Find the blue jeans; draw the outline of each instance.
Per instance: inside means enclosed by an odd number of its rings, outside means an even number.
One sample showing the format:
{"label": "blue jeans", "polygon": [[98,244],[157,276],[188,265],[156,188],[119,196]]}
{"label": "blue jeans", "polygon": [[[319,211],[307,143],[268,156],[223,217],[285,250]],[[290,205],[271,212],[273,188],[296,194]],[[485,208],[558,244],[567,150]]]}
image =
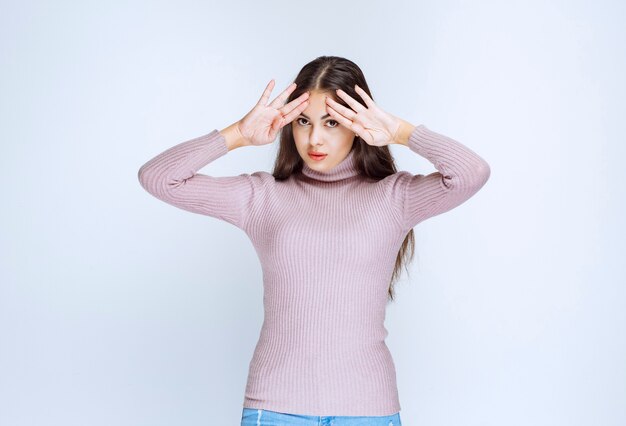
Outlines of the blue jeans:
{"label": "blue jeans", "polygon": [[244,407],[242,413],[241,426],[290,426],[294,425],[299,426],[401,426],[400,416],[399,412],[389,416],[316,416],[282,413],[263,409],[249,408]]}

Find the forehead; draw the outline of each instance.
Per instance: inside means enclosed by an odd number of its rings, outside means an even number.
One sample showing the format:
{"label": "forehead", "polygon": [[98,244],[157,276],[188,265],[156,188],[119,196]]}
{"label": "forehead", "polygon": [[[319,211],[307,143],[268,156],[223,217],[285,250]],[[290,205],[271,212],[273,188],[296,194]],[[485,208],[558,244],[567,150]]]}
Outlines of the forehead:
{"label": "forehead", "polygon": [[300,116],[303,116],[308,119],[324,119],[330,117],[326,108],[325,97],[329,97],[332,99],[336,100],[336,96],[334,96],[331,92],[327,91],[315,91],[311,90],[309,94],[309,98],[308,99],[309,103],[307,107],[304,111],[300,113]]}
{"label": "forehead", "polygon": [[333,99],[337,99],[337,97],[333,91],[327,90],[310,90],[309,93],[309,98],[311,101],[315,100],[323,102],[325,97],[330,97]]}

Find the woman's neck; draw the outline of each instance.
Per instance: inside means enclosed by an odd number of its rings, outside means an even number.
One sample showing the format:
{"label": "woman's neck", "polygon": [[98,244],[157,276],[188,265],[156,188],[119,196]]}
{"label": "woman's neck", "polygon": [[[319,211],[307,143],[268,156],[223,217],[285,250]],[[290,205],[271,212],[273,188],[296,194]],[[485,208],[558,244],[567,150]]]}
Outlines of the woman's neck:
{"label": "woman's neck", "polygon": [[327,182],[330,182],[342,180],[358,175],[359,173],[356,167],[354,155],[354,150],[353,148],[342,161],[331,169],[323,172],[312,169],[306,162],[303,165],[301,173],[311,179]]}

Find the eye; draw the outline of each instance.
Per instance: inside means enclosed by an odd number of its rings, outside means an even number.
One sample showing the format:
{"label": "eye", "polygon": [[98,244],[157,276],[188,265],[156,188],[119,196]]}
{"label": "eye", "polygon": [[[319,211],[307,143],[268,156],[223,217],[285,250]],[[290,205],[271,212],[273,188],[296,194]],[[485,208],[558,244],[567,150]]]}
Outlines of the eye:
{"label": "eye", "polygon": [[[296,121],[299,125],[303,126],[307,124],[302,124],[302,121],[307,122],[308,122],[308,120],[302,117],[299,117]],[[329,120],[328,119],[327,123],[335,123],[329,127],[334,128],[338,126],[340,124],[335,120],[331,120],[333,119]]]}

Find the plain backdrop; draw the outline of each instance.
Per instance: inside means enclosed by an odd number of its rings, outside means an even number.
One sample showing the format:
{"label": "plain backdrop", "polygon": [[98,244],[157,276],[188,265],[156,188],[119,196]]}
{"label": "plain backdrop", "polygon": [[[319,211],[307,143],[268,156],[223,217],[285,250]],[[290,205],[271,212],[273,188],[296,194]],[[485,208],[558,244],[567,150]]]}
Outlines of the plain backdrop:
{"label": "plain backdrop", "polygon": [[[171,146],[233,123],[251,109],[272,77],[277,81],[271,100],[291,83],[303,65],[321,55],[338,55],[355,61],[365,74],[375,102],[390,113],[460,141],[486,159],[492,168],[489,182],[467,203],[416,226],[416,258],[396,286],[397,300],[387,310],[388,345],[395,360],[404,426],[626,425],[626,335],[624,157],[626,6],[620,1],[447,1],[434,2],[280,1],[112,1],[2,2],[0,14],[0,175],[2,186],[0,283],[0,424],[8,426],[45,425],[239,425],[249,362],[263,321],[261,267],[247,235],[229,223],[175,208],[145,193],[136,176],[141,165]],[[272,169],[277,143],[235,150],[199,172],[223,176]],[[432,164],[403,147],[392,146],[398,168],[424,174],[435,170]]]}

